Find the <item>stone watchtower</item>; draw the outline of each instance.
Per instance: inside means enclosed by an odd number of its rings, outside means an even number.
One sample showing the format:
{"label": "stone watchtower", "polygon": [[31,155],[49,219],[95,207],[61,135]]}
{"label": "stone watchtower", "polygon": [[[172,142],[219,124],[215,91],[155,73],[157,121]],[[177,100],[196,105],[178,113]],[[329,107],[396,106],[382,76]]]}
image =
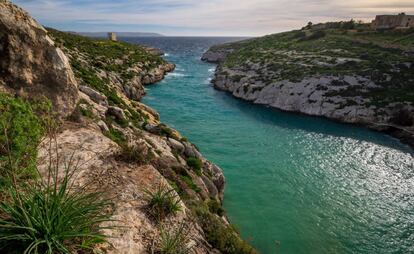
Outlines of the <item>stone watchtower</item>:
{"label": "stone watchtower", "polygon": [[112,41],[117,41],[117,36],[115,32],[109,32],[108,35],[108,39]]}
{"label": "stone watchtower", "polygon": [[371,26],[375,29],[379,30],[394,29],[405,29],[414,28],[414,15],[407,15],[404,13],[400,13],[397,15],[377,15],[375,19],[374,21],[373,19]]}

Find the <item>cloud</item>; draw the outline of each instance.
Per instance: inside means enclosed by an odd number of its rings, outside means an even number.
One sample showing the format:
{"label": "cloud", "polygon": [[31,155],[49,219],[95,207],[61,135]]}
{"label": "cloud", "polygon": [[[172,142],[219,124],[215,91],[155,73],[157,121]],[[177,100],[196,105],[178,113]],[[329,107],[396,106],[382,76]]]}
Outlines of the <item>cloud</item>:
{"label": "cloud", "polygon": [[150,31],[163,33],[169,35],[260,35],[298,28],[309,21],[316,23],[321,22],[354,18],[368,21],[373,18],[376,14],[404,12],[414,12],[414,2],[410,0],[293,0],[181,0],[75,0],[15,0],[14,2],[27,10],[43,24],[67,30],[86,31],[105,31],[109,30],[126,31]]}

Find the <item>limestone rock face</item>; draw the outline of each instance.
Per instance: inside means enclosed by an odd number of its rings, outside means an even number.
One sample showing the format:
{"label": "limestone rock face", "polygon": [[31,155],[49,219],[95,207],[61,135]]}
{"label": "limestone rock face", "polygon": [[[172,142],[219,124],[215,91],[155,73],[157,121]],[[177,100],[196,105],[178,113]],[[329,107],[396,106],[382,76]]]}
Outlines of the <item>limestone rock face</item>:
{"label": "limestone rock face", "polygon": [[108,105],[107,97],[104,95],[96,91],[89,87],[81,85],[80,87],[79,85],[79,90],[86,94],[87,95],[96,103],[97,103],[101,105]]}
{"label": "limestone rock face", "polygon": [[219,50],[215,49],[217,50],[210,50],[204,53],[201,59],[203,61],[205,61],[213,63],[218,63],[223,62],[228,54],[231,53],[232,50],[221,49]]}
{"label": "limestone rock face", "polygon": [[[346,74],[330,73],[314,73],[303,76],[291,77],[284,76],[280,74],[289,71],[289,67],[284,67],[281,59],[285,58],[298,65],[305,66],[311,64],[320,68],[332,67],[361,62],[361,59],[350,57],[333,57],[325,56],[323,52],[312,54],[291,50],[272,52],[280,55],[280,59],[271,59],[261,62],[253,61],[249,59],[235,65],[227,65],[225,62],[231,50],[227,45],[213,47],[203,55],[202,60],[214,63],[218,63],[212,83],[216,89],[231,93],[234,97],[258,104],[267,106],[285,111],[300,113],[313,116],[319,116],[338,121],[366,126],[366,127],[387,133],[414,147],[414,104],[408,101],[392,101],[392,94],[382,104],[375,102],[376,97],[371,95],[376,91],[380,91],[391,84],[385,83],[391,80],[391,74],[382,74],[381,78],[354,71]],[[400,63],[391,68],[389,73],[398,73],[402,70],[412,68],[412,64]],[[316,56],[321,57],[318,61],[312,58]],[[374,73],[379,71],[373,68]]]}
{"label": "limestone rock face", "polygon": [[109,106],[107,112],[107,114],[115,116],[117,119],[122,120],[126,120],[126,117],[124,112],[121,108],[114,106]]}
{"label": "limestone rock face", "polygon": [[[41,175],[47,177],[50,160],[55,165],[60,165],[59,177],[63,177],[65,165],[72,161],[70,170],[76,170],[76,177],[72,179],[73,186],[80,187],[86,184],[92,188],[98,188],[106,197],[112,200],[111,221],[103,223],[102,227],[108,227],[102,231],[108,238],[106,243],[95,246],[94,253],[121,254],[139,254],[152,253],[148,250],[153,249],[153,244],[157,242],[160,234],[159,227],[148,216],[145,209],[146,203],[144,198],[145,190],[152,190],[161,183],[171,189],[172,187],[164,176],[152,165],[138,165],[125,163],[115,159],[120,149],[118,145],[103,135],[101,131],[92,125],[82,126],[67,123],[64,130],[56,136],[55,140],[45,139],[39,146],[38,168]],[[203,231],[197,223],[193,223],[194,219],[185,203],[180,202],[181,210],[176,216],[169,219],[172,226],[186,223],[190,226],[188,236],[191,240],[193,247],[190,254],[219,253],[207,243]],[[164,138],[143,133],[143,140],[150,140],[151,145],[160,152],[160,156],[174,159],[171,149]],[[200,186],[203,195],[213,197],[222,196],[222,192],[207,176],[202,179],[195,179]],[[217,166],[206,161],[206,171]],[[57,143],[56,149],[49,150],[49,142]],[[218,175],[211,172],[214,180]]]}
{"label": "limestone rock face", "polygon": [[7,91],[13,93],[20,93],[20,95],[33,96],[43,95],[51,100],[57,113],[62,117],[70,115],[75,107],[78,97],[77,83],[75,79],[68,60],[62,51],[54,45],[53,41],[49,38],[45,29],[20,8],[5,0],[0,1],[0,85]]}

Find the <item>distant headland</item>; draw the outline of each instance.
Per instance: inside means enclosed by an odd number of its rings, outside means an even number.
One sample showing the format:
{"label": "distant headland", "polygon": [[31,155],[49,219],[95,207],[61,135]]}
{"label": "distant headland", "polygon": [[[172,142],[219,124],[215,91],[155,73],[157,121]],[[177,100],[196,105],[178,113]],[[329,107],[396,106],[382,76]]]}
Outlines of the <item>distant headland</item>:
{"label": "distant headland", "polygon": [[[163,37],[164,35],[158,33],[140,32],[116,32],[116,35],[119,37]],[[108,32],[69,32],[71,33],[85,36],[95,38],[107,38],[108,34]]]}

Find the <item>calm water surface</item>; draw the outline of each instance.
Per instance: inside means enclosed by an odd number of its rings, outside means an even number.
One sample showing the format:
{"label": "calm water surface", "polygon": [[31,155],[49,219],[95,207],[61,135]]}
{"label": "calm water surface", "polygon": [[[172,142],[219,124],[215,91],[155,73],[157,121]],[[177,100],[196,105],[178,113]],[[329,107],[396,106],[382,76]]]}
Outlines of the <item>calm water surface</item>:
{"label": "calm water surface", "polygon": [[391,137],[362,128],[332,122],[322,119],[281,112],[235,99],[223,92],[214,90],[210,83],[215,66],[201,62],[199,57],[209,46],[235,39],[227,38],[165,38],[124,39],[133,42],[138,42],[161,48],[167,53],[166,59],[177,64],[177,69],[156,85],[148,87],[148,95],[142,100],[160,112],[162,121],[177,129],[198,146],[203,154],[222,168],[227,179],[224,204],[231,222],[239,227],[244,238],[251,240],[253,245],[263,254],[272,253],[414,253],[414,164],[413,151]]}

